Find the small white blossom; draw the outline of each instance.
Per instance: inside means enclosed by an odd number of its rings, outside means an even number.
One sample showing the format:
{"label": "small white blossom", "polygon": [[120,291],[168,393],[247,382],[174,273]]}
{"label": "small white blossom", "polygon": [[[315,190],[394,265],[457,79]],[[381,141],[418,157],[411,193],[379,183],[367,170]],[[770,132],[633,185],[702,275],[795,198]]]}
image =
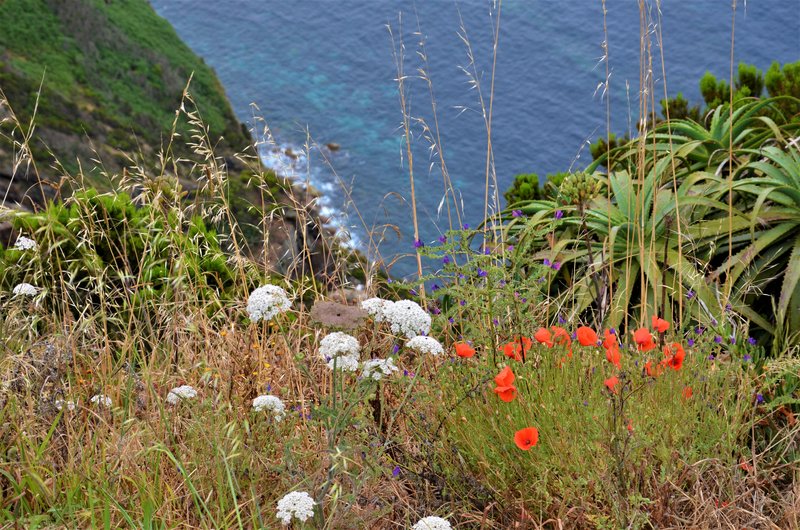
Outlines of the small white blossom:
{"label": "small white blossom", "polygon": [[332,370],[336,367],[342,371],[354,372],[358,370],[359,364],[359,359],[357,355],[341,355],[331,358],[327,363],[328,368]]}
{"label": "small white blossom", "polygon": [[74,401],[68,400],[57,399],[55,402],[55,406],[58,411],[62,410],[65,406],[68,411],[74,411],[76,407],[76,403]]}
{"label": "small white blossom", "polygon": [[173,388],[168,394],[166,400],[170,404],[175,405],[183,400],[195,398],[197,396],[197,392],[192,386],[188,385],[184,385],[177,387]]}
{"label": "small white blossom", "polygon": [[111,398],[102,394],[98,394],[93,396],[89,401],[94,404],[102,405],[107,408],[112,408],[112,402]]}
{"label": "small white blossom", "polygon": [[271,411],[276,421],[280,421],[284,418],[285,412],[285,404],[280,398],[270,395],[263,395],[256,397],[253,401],[253,408],[256,412]]}
{"label": "small white blossom", "polygon": [[32,239],[28,238],[24,236],[19,236],[14,246],[14,249],[19,250],[35,250],[38,248],[38,244]]}
{"label": "small white blossom", "polygon": [[284,312],[290,309],[291,303],[285,291],[281,287],[273,285],[265,285],[254,290],[248,298],[247,309],[250,318],[253,322],[257,322],[261,320],[269,320],[279,313]]}
{"label": "small white blossom", "polygon": [[386,359],[372,359],[364,362],[363,367],[363,377],[370,378],[377,381],[381,379],[385,376],[389,376],[394,372],[398,370],[392,358]]}
{"label": "small white blossom", "polygon": [[278,501],[276,517],[281,520],[282,524],[287,527],[290,524],[293,517],[303,522],[313,517],[315,502],[307,492],[290,492]]}
{"label": "small white blossom", "polygon": [[385,309],[390,306],[394,302],[376,297],[361,301],[361,307],[377,322],[383,322],[385,319]]}
{"label": "small white blossom", "polygon": [[451,530],[451,524],[445,519],[435,516],[427,516],[418,521],[412,528],[412,530]]}
{"label": "small white blossom", "polygon": [[444,350],[441,344],[435,338],[420,335],[409,340],[405,346],[420,353],[436,356],[443,354]]}
{"label": "small white blossom", "polygon": [[38,288],[28,283],[23,283],[16,285],[13,289],[13,294],[17,296],[21,295],[24,296],[36,296],[39,290]]}
{"label": "small white blossom", "polygon": [[430,331],[431,321],[430,315],[421,307],[415,302],[408,300],[403,300],[393,303],[384,309],[384,317],[391,325],[392,333],[402,333],[409,339],[422,334],[426,334]]}

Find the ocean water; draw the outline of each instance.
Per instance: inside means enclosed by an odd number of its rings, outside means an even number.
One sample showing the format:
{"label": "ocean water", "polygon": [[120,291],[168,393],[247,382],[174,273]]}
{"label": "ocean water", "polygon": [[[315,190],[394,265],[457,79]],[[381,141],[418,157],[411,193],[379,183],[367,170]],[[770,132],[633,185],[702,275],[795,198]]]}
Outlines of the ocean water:
{"label": "ocean water", "polygon": [[[492,78],[492,52],[498,4],[483,0],[359,0],[278,2],[271,0],[151,0],[156,10],[173,24],[180,36],[216,70],[239,117],[260,131],[268,124],[275,145],[262,148],[265,163],[309,182],[323,193],[322,206],[334,224],[351,233],[351,242],[375,259],[382,258],[398,277],[415,271],[410,189],[396,66],[398,50],[402,51],[413,142],[413,163],[421,240],[430,244],[450,226],[445,207],[440,210],[444,189],[438,153],[439,143],[464,212],[463,222],[476,225],[483,219],[487,137],[479,96],[488,104]],[[505,0],[501,6],[492,113],[493,160],[501,195],[519,172],[545,174],[585,167],[591,160],[587,144],[606,133],[606,101],[602,97],[605,78],[603,14],[601,0]],[[697,82],[707,70],[722,78],[729,78],[733,13],[730,0],[663,0],[659,17],[654,1],[647,2],[652,19],[657,19],[664,46],[653,48],[656,99],[679,92],[694,103],[702,102]],[[735,13],[734,61],[752,63],[765,70],[774,59],[782,63],[800,59],[800,0],[752,0],[738,3]],[[623,134],[637,122],[640,81],[640,14],[636,1],[606,0],[610,80],[611,130]],[[441,141],[433,146],[425,124],[433,128],[432,98],[436,106]],[[302,151],[306,142],[311,144],[310,157],[287,158],[281,150]],[[342,147],[333,153],[322,147],[331,141]],[[422,68],[431,82],[433,99],[427,82],[419,75]],[[463,38],[465,33],[471,46],[472,62]],[[481,82],[477,89],[465,69]]]}

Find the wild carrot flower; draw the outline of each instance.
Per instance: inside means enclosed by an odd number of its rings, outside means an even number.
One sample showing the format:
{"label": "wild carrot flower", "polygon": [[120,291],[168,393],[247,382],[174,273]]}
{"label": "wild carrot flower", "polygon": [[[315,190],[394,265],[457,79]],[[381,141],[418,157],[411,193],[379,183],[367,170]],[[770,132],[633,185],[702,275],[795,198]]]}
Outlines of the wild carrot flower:
{"label": "wild carrot flower", "polygon": [[173,405],[177,404],[183,400],[187,400],[195,398],[197,396],[197,392],[192,386],[188,385],[183,385],[173,388],[168,394],[166,400],[169,404]]}
{"label": "wild carrot flower", "polygon": [[290,492],[278,501],[276,517],[281,520],[282,524],[286,526],[290,525],[292,518],[297,518],[301,523],[313,517],[315,502],[307,492]]}
{"label": "wild carrot flower", "polygon": [[285,415],[285,405],[283,401],[276,396],[270,395],[260,395],[253,400],[252,407],[255,412],[259,412],[268,411],[272,413],[275,420],[281,422]]}
{"label": "wild carrot flower", "polygon": [[269,320],[278,314],[290,310],[291,303],[285,290],[278,286],[274,285],[265,285],[254,290],[249,296],[246,309],[252,322],[257,322],[261,320]]}
{"label": "wild carrot flower", "polygon": [[27,283],[22,283],[15,286],[12,291],[15,296],[30,296],[32,297],[37,295],[39,289],[31,284]]}
{"label": "wild carrot flower", "polygon": [[609,391],[615,394],[617,393],[617,391],[616,387],[619,382],[619,378],[615,376],[611,376],[613,377],[607,379],[604,381],[604,385],[608,388]]}
{"label": "wild carrot flower", "polygon": [[443,348],[439,341],[432,337],[420,335],[409,340],[405,346],[420,353],[434,356],[438,356],[444,352]]}
{"label": "wild carrot flower", "polygon": [[398,369],[394,363],[394,359],[390,358],[385,359],[371,359],[363,363],[363,378],[370,378],[376,381],[380,380],[385,376],[389,376]]}
{"label": "wild carrot flower", "polygon": [[539,436],[538,429],[534,427],[527,427],[516,432],[514,436],[514,440],[517,447],[522,450],[528,450],[537,445]]}
{"label": "wild carrot flower", "polygon": [[412,530],[451,530],[452,528],[451,524],[445,519],[435,516],[428,516],[419,520],[416,524],[412,526]]}
{"label": "wild carrot flower", "polygon": [[361,308],[367,312],[374,320],[376,322],[381,322],[385,320],[384,312],[385,308],[394,302],[376,297],[372,297],[361,302]]}
{"label": "wild carrot flower", "polygon": [[326,361],[340,355],[350,355],[358,357],[360,353],[360,346],[358,340],[352,336],[342,332],[332,332],[321,339],[319,349],[319,355]]}
{"label": "wild carrot flower", "polygon": [[98,394],[91,397],[90,400],[91,403],[97,405],[101,405],[107,408],[112,408],[112,401],[110,397],[102,394]]}
{"label": "wild carrot flower", "polygon": [[596,346],[598,341],[598,337],[596,332],[592,329],[586,326],[580,326],[576,331],[578,340],[582,346]]}
{"label": "wild carrot flower", "polygon": [[652,327],[660,333],[664,333],[668,330],[669,326],[669,322],[657,316],[652,316]]}
{"label": "wild carrot flower", "polygon": [[539,343],[544,344],[548,347],[552,347],[553,343],[552,336],[549,330],[545,328],[539,328],[534,335],[534,339]]}
{"label": "wild carrot flower", "polygon": [[456,354],[460,357],[464,358],[468,358],[473,357],[475,353],[475,349],[468,344],[464,342],[459,342],[455,344],[455,348]]}
{"label": "wild carrot flower", "polygon": [[638,351],[642,352],[646,352],[651,350],[655,348],[656,346],[651,333],[648,329],[643,327],[638,329],[634,332],[634,341],[636,342]]}
{"label": "wild carrot flower", "polygon": [[35,240],[20,235],[17,239],[13,249],[20,250],[38,250],[38,245]]}
{"label": "wild carrot flower", "polygon": [[401,300],[390,305],[386,305],[383,309],[383,314],[386,321],[390,323],[392,332],[398,334],[403,334],[410,339],[418,335],[429,334],[431,323],[431,316],[418,304],[410,300]]}

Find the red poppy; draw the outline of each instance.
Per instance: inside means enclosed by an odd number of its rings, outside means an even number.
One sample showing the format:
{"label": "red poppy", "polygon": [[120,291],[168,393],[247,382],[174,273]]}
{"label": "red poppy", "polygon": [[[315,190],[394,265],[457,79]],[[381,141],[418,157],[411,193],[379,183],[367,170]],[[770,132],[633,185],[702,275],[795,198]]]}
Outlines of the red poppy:
{"label": "red poppy", "polygon": [[581,326],[576,330],[577,338],[581,345],[586,346],[596,346],[598,341],[598,337],[596,332],[592,329],[586,326]]}
{"label": "red poppy", "polygon": [[638,328],[634,333],[634,340],[637,344],[637,349],[642,352],[646,352],[651,350],[655,348],[656,346],[651,333],[647,328]]}
{"label": "red poppy", "polygon": [[682,346],[678,343],[673,343],[670,345],[666,345],[663,350],[665,355],[667,358],[667,364],[676,371],[681,369],[686,354]]}
{"label": "red poppy", "polygon": [[629,433],[633,433],[634,429],[633,425],[631,420],[629,420],[626,427]]}
{"label": "red poppy", "polygon": [[459,342],[455,344],[455,349],[456,353],[459,357],[466,358],[473,357],[475,353],[475,349],[468,344],[464,342]]}
{"label": "red poppy", "polygon": [[609,330],[605,330],[604,334],[605,338],[603,342],[603,347],[607,349],[614,347],[618,347],[619,341],[617,335],[613,333]]}
{"label": "red poppy", "polygon": [[538,429],[534,427],[527,427],[516,432],[514,436],[515,445],[522,450],[528,450],[533,446],[537,445],[539,436]]}
{"label": "red poppy", "polygon": [[572,355],[571,340],[570,334],[563,328],[556,326],[552,326],[551,329],[554,333],[553,340],[554,344],[561,345],[566,345],[568,349],[568,356],[571,357]]}
{"label": "red poppy", "polygon": [[515,376],[512,371],[510,367],[506,366],[494,379],[498,386],[512,386],[515,379]]}
{"label": "red poppy", "polygon": [[609,362],[616,366],[617,370],[621,368],[621,354],[619,350],[619,346],[614,346],[606,349],[606,357]]}
{"label": "red poppy", "polygon": [[494,389],[494,391],[502,401],[507,402],[507,403],[513,401],[517,394],[517,389],[512,385],[508,386],[499,386]]}
{"label": "red poppy", "polygon": [[545,328],[541,328],[535,333],[534,337],[539,343],[544,344],[548,347],[552,347],[553,343],[552,336],[549,330]]}
{"label": "red poppy", "polygon": [[656,316],[652,316],[652,327],[660,333],[664,333],[668,330],[670,323],[665,320]]}
{"label": "red poppy", "polygon": [[647,376],[652,377],[656,377],[660,376],[663,371],[664,367],[664,363],[657,364],[655,368],[652,367],[653,360],[650,360],[645,363],[645,372]]}
{"label": "red poppy", "polygon": [[526,356],[532,345],[532,341],[526,337],[522,337],[521,339],[517,339],[513,342],[506,343],[502,348],[503,352],[507,357],[512,358],[520,362],[525,354]]}
{"label": "red poppy", "polygon": [[693,394],[693,389],[689,386],[685,387],[682,392],[682,395],[685,400],[687,400],[691,398]]}
{"label": "red poppy", "polygon": [[610,391],[615,394],[617,393],[616,386],[619,382],[619,380],[616,376],[612,376],[612,377],[605,380],[604,383],[605,385],[609,390]]}

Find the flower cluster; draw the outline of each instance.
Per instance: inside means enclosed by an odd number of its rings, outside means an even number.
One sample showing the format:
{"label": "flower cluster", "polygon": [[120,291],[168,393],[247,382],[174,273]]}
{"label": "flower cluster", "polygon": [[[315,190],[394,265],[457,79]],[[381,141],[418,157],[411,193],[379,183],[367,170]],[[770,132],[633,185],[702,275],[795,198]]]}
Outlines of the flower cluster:
{"label": "flower cluster", "polygon": [[172,389],[168,394],[166,400],[169,404],[174,405],[178,404],[180,401],[194,398],[197,396],[197,392],[192,386],[188,385],[182,385]]}
{"label": "flower cluster", "polygon": [[28,283],[23,283],[16,285],[13,289],[13,294],[16,296],[36,296],[39,290],[38,288]]}
{"label": "flower cluster", "polygon": [[381,379],[385,376],[389,376],[394,372],[398,370],[392,358],[386,359],[372,359],[364,362],[363,367],[363,378],[370,378],[377,381]]}
{"label": "flower cluster", "polygon": [[419,353],[435,356],[443,354],[444,352],[443,348],[439,341],[432,337],[420,335],[411,339],[406,343],[406,347],[416,351]]}
{"label": "flower cluster", "polygon": [[436,516],[428,516],[419,520],[416,524],[412,526],[412,530],[451,530],[452,526],[447,520]]}
{"label": "flower cluster", "polygon": [[28,238],[24,236],[19,236],[14,246],[14,249],[19,250],[38,250],[38,244],[32,239]]}
{"label": "flower cluster", "polygon": [[343,332],[334,332],[327,335],[320,341],[319,354],[321,358],[327,362],[327,366],[332,370],[337,367],[344,371],[356,371],[358,368],[360,352],[360,346],[356,338]]}
{"label": "flower cluster", "polygon": [[254,290],[249,296],[246,308],[250,318],[253,322],[257,322],[261,320],[269,320],[278,314],[286,311],[290,309],[291,303],[286,292],[281,287],[273,285],[265,285]]}
{"label": "flower cluster", "polygon": [[112,401],[110,397],[102,394],[98,394],[91,397],[90,400],[91,403],[97,405],[101,405],[107,408],[112,408]]}
{"label": "flower cluster", "polygon": [[393,302],[376,297],[361,301],[361,308],[365,310],[376,322],[382,322],[385,320],[384,309]]}
{"label": "flower cluster", "polygon": [[276,421],[281,421],[285,415],[285,403],[279,398],[272,395],[260,395],[253,400],[252,405],[255,412],[270,411]]}
{"label": "flower cluster", "polygon": [[383,314],[386,321],[390,323],[392,332],[405,335],[409,339],[419,335],[425,335],[430,332],[431,320],[431,316],[421,307],[415,302],[408,300],[402,300],[400,301],[386,304],[383,309]]}
{"label": "flower cluster", "polygon": [[290,492],[278,501],[276,517],[281,520],[282,524],[286,526],[290,525],[293,517],[302,522],[304,522],[313,517],[315,502],[307,492]]}

